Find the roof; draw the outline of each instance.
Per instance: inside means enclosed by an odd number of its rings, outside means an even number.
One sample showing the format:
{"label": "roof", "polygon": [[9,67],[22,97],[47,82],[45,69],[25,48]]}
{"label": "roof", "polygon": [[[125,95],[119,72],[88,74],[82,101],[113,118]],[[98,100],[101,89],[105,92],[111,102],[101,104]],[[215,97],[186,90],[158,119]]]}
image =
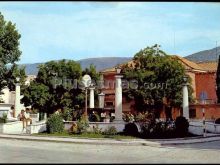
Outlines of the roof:
{"label": "roof", "polygon": [[217,71],[218,63],[215,61],[210,61],[206,62],[202,62],[196,63],[205,70],[208,71]]}
{"label": "roof", "polygon": [[174,55],[173,56],[173,57],[178,59],[184,66],[185,64],[186,69],[191,69],[195,71],[207,71],[205,69],[196,63],[189,60],[180,56]]}
{"label": "roof", "polygon": [[[208,69],[207,70],[208,66],[211,68],[211,66],[214,64],[210,64],[210,66],[208,64],[204,64],[204,66],[200,63],[201,64],[198,64],[183,57],[176,55],[172,55],[173,58],[175,59],[175,58],[181,62],[183,64],[187,70],[191,70],[197,72],[206,72]],[[115,67],[111,67],[113,68],[108,68],[101,71],[101,73],[115,73]],[[134,67],[135,64],[133,60],[127,62],[119,65],[122,66],[126,64],[128,64],[128,66],[133,67]],[[207,67],[204,67],[205,65]]]}

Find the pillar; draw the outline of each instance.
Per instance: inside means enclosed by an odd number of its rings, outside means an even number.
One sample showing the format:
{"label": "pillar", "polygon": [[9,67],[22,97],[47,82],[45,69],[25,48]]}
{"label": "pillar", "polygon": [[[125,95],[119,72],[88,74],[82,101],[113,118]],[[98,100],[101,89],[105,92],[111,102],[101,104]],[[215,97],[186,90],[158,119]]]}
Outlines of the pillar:
{"label": "pillar", "polygon": [[104,102],[105,94],[103,93],[99,93],[101,94],[98,94],[99,108],[104,108]]}
{"label": "pillar", "polygon": [[93,87],[88,88],[90,89],[90,102],[89,106],[90,108],[94,108],[94,89],[96,88]]}
{"label": "pillar", "polygon": [[188,91],[187,84],[184,84],[183,89],[183,116],[187,119],[189,119],[189,102],[188,99],[189,101],[188,96]]}
{"label": "pillar", "polygon": [[113,121],[118,122],[123,122],[122,115],[122,83],[121,78],[124,76],[120,75],[116,75],[115,78],[116,78],[115,89],[115,120]]}
{"label": "pillar", "polygon": [[20,92],[20,83],[16,83],[15,92],[15,109],[14,116],[16,119],[21,110],[20,109],[20,97],[21,99]]}

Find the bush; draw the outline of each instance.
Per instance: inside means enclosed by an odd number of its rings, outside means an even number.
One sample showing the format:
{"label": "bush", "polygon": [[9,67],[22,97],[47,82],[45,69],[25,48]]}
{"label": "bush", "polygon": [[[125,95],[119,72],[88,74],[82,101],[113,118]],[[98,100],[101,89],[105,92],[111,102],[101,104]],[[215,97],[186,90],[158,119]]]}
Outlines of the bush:
{"label": "bush", "polygon": [[73,133],[74,134],[78,133],[78,128],[76,123],[73,123],[69,130],[69,133]]}
{"label": "bush", "polygon": [[73,115],[72,116],[73,112],[71,108],[65,108],[62,115],[64,120],[67,121],[72,121]]}
{"label": "bush", "polygon": [[103,133],[105,135],[116,135],[117,134],[117,130],[116,127],[112,126],[110,127],[109,127],[106,129],[105,130]]}
{"label": "bush", "polygon": [[123,120],[126,122],[134,122],[134,115],[129,113],[127,114],[123,114]]}
{"label": "bush", "polygon": [[93,133],[96,134],[102,134],[102,128],[99,128],[97,124],[96,126],[93,126]]}
{"label": "bush", "polygon": [[215,124],[220,124],[220,118],[219,118],[215,120]]}
{"label": "bush", "polygon": [[125,135],[133,136],[137,136],[139,134],[138,129],[135,123],[129,123],[125,125],[124,132]]}
{"label": "bush", "polygon": [[7,114],[5,113],[4,112],[2,117],[0,117],[0,123],[6,123],[7,121]]}
{"label": "bush", "polygon": [[83,114],[80,118],[81,119],[77,120],[77,131],[79,134],[87,132],[87,128],[89,128],[89,124],[88,117],[87,116]]}
{"label": "bush", "polygon": [[91,121],[94,122],[100,122],[101,120],[100,116],[97,114],[95,113],[91,115]]}
{"label": "bush", "polygon": [[58,114],[52,114],[48,119],[46,123],[47,127],[47,132],[50,133],[62,133],[64,130],[64,125],[62,116]]}
{"label": "bush", "polygon": [[189,123],[187,119],[185,117],[181,116],[180,116],[176,118],[175,123],[176,132],[177,136],[182,137],[187,136],[188,132]]}

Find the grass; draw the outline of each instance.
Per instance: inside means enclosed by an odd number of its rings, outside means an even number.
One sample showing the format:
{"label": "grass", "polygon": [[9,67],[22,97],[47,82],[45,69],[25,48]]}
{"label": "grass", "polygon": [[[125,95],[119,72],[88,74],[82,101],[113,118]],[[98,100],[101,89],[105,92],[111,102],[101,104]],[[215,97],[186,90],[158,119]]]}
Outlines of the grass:
{"label": "grass", "polygon": [[131,136],[127,136],[118,134],[114,135],[106,135],[93,133],[89,133],[75,134],[69,134],[68,132],[58,133],[48,133],[44,132],[46,133],[40,133],[34,134],[32,135],[43,136],[49,136],[62,137],[77,138],[104,138],[119,139],[119,140],[122,139],[138,139],[135,137]]}

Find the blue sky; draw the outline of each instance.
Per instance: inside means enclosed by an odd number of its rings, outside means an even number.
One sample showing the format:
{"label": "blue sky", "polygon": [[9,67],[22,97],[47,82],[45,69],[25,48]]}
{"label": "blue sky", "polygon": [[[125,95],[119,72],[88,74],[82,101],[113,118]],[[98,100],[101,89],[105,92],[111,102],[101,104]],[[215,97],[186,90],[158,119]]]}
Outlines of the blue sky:
{"label": "blue sky", "polygon": [[93,57],[131,57],[142,48],[156,44],[160,44],[162,49],[169,54],[177,54],[181,56],[185,56],[199,51],[216,47],[216,40],[220,46],[220,4],[216,3],[182,2],[88,2],[51,2],[0,2],[0,11],[4,16],[6,20],[10,20],[15,23],[18,30],[21,35],[20,46],[22,53],[19,63],[28,63],[43,62],[51,60],[66,59],[71,59],[76,60]]}

